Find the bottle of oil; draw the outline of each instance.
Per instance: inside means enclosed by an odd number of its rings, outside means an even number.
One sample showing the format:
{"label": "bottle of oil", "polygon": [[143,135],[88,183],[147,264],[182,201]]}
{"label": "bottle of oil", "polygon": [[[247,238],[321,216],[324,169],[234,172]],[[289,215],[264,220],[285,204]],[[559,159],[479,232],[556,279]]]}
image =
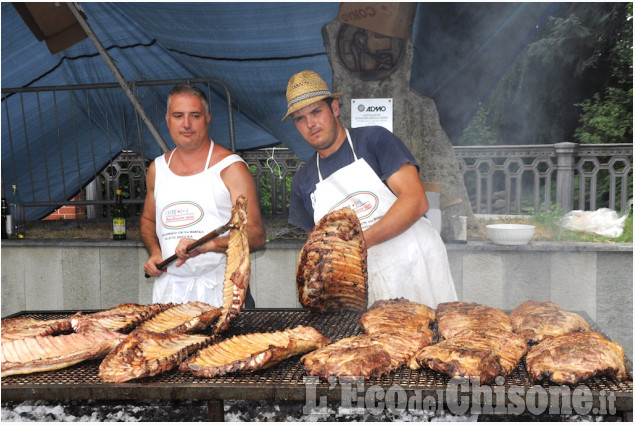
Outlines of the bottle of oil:
{"label": "bottle of oil", "polygon": [[122,201],[122,193],[121,189],[117,189],[116,192],[115,204],[112,211],[113,223],[113,240],[126,240],[126,211]]}
{"label": "bottle of oil", "polygon": [[14,184],[10,193],[7,198],[8,210],[6,220],[6,226],[7,236],[10,238],[25,238],[25,215],[24,206],[18,192],[17,185]]}

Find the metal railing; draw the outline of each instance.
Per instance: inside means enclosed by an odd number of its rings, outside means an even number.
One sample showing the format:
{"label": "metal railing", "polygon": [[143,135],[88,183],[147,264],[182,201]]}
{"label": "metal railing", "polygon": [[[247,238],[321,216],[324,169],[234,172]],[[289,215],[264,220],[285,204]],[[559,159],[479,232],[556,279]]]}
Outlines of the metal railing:
{"label": "metal railing", "polygon": [[[143,149],[143,123],[123,95],[118,84],[10,89],[2,88],[3,144],[6,136],[11,148],[7,164],[14,173],[19,169],[24,183],[40,189],[29,192],[41,194],[24,200],[26,207],[46,207],[77,204],[89,206],[89,217],[107,216],[114,197],[114,189],[123,186],[127,188],[126,201],[133,215],[139,214],[145,195],[145,173],[149,163]],[[573,143],[559,143],[552,145],[458,147],[454,150],[473,210],[476,214],[523,214],[558,204],[564,212],[574,209],[589,210],[606,207],[624,212],[632,195],[632,166],[633,144],[580,145]],[[288,217],[290,181],[304,163],[288,149],[277,147],[238,152],[245,159],[256,181],[263,215]],[[231,103],[227,87],[214,77],[182,80],[140,81],[130,84],[156,124],[164,121],[167,87],[180,82],[188,81],[205,85],[211,103],[212,85],[221,85],[228,100],[229,133],[232,146],[234,134]],[[105,165],[96,163],[94,152],[98,145],[93,136],[97,132],[108,135],[104,142],[111,162]],[[65,113],[72,118],[70,129],[62,129],[59,121],[53,123],[53,131],[44,131],[44,118],[47,110],[55,116]],[[111,102],[119,98],[119,104],[111,107],[111,114],[120,113],[121,117],[115,129],[113,116],[97,114],[93,104]],[[58,197],[54,198],[49,173],[55,166],[64,170]],[[82,135],[75,134],[76,112],[80,110],[89,124],[88,130]],[[77,192],[69,189],[65,179],[92,183],[84,187],[78,201]],[[115,132],[123,139],[123,150],[112,152],[110,139]],[[12,152],[19,147],[26,150],[27,164],[17,164]],[[30,133],[24,130],[31,119],[37,122],[38,131]],[[33,170],[43,170],[44,179],[35,178]],[[70,146],[63,154],[61,145],[71,138]],[[33,108],[26,112],[25,101]],[[3,181],[7,177],[3,166]]]}
{"label": "metal railing", "polygon": [[[633,144],[580,145],[575,143],[560,143],[552,145],[493,146],[481,147],[455,147],[454,151],[459,164],[474,213],[481,214],[523,214],[550,208],[556,203],[564,213],[573,209],[592,210],[603,207],[625,211],[628,207],[628,200],[632,198],[632,166]],[[600,182],[607,187],[602,191],[599,186]],[[604,198],[599,198],[598,194],[604,194]]]}

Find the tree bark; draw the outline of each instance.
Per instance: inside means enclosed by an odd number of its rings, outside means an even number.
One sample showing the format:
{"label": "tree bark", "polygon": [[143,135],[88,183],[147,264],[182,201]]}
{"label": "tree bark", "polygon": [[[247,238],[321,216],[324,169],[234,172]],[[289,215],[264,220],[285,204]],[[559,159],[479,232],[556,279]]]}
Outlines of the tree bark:
{"label": "tree bark", "polygon": [[474,223],[474,217],[460,170],[450,140],[441,126],[434,100],[423,96],[410,89],[409,81],[413,55],[413,47],[410,39],[404,39],[404,50],[400,60],[391,74],[380,80],[364,81],[351,74],[339,59],[337,49],[337,39],[342,23],[336,20],[323,27],[323,37],[327,53],[333,72],[333,92],[342,92],[340,115],[341,122],[346,127],[350,127],[350,99],[367,98],[392,98],[393,108],[393,131],[409,148],[420,166],[420,174],[422,181],[439,183],[441,187],[442,227],[441,235],[447,240],[452,240],[454,235],[452,224],[457,216],[467,216],[469,225]]}

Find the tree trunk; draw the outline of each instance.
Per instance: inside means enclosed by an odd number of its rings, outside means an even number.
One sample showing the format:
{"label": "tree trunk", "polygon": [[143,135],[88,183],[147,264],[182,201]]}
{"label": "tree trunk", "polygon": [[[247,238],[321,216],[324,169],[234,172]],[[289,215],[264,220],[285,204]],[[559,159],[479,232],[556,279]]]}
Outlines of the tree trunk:
{"label": "tree trunk", "polygon": [[454,155],[452,144],[441,126],[435,103],[432,99],[422,96],[410,89],[409,81],[413,55],[413,47],[410,39],[404,39],[403,53],[400,60],[389,75],[380,80],[365,81],[352,74],[342,63],[338,56],[337,47],[338,34],[343,24],[336,20],[323,27],[323,37],[327,53],[333,72],[333,91],[342,93],[340,115],[341,122],[346,127],[350,127],[350,99],[369,98],[392,98],[393,108],[393,131],[409,148],[421,167],[420,174],[422,181],[440,183],[441,190],[442,221],[443,225],[441,235],[447,240],[452,240],[454,235],[451,223],[459,216],[468,216],[468,223],[473,223],[474,218],[458,163]]}

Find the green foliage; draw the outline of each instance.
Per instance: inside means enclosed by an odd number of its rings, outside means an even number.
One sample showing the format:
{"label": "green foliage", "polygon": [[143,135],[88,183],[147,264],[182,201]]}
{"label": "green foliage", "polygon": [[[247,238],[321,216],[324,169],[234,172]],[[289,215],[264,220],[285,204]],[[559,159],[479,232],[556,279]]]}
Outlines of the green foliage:
{"label": "green foliage", "polygon": [[633,103],[632,70],[633,55],[632,50],[632,3],[627,4],[628,18],[620,33],[620,37],[610,52],[611,62],[610,74],[612,81],[611,86],[605,88],[603,94],[595,93],[592,98],[577,104],[582,110],[580,118],[581,125],[575,131],[574,138],[581,143],[597,144],[602,143],[632,143],[633,137]]}
{"label": "green foliage", "polygon": [[[578,132],[581,138],[609,143],[620,138],[627,141],[632,135],[632,3],[559,3],[555,11],[540,28],[536,36],[510,67],[477,114],[458,144],[476,145],[469,139],[482,141],[489,146],[491,138],[501,145],[538,144],[551,144],[574,140],[574,134],[580,125],[580,113],[586,114],[587,128]],[[596,128],[602,129],[603,134],[597,134]]]}
{"label": "green foliage", "polygon": [[464,131],[458,142],[459,145],[468,146],[481,146],[496,145],[497,141],[497,134],[487,123],[489,112],[486,108],[480,108],[475,116]]}

